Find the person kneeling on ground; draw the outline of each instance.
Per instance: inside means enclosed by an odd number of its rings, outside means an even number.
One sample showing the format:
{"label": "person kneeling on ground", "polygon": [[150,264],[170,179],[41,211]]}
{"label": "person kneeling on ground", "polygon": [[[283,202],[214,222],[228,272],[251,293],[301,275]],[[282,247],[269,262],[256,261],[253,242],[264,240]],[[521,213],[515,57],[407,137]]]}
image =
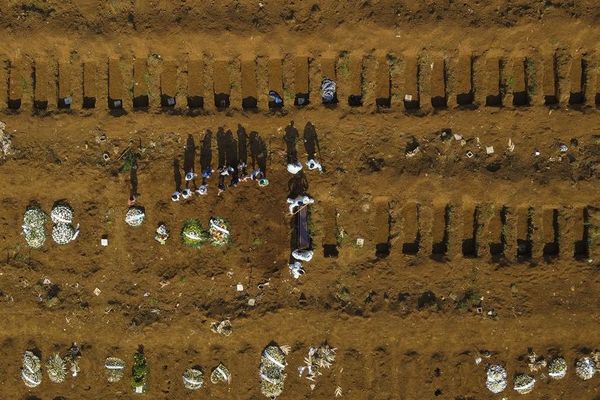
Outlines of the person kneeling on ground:
{"label": "person kneeling on ground", "polygon": [[250,176],[251,179],[254,180],[258,181],[258,185],[261,187],[264,187],[269,185],[269,181],[266,177],[263,171],[259,168],[258,168],[252,172]]}
{"label": "person kneeling on ground", "polygon": [[294,214],[294,210],[296,207],[300,207],[311,204],[315,203],[314,199],[313,199],[308,196],[304,195],[305,196],[299,196],[295,198],[289,198],[288,197],[287,202],[289,206],[289,210],[290,214]]}

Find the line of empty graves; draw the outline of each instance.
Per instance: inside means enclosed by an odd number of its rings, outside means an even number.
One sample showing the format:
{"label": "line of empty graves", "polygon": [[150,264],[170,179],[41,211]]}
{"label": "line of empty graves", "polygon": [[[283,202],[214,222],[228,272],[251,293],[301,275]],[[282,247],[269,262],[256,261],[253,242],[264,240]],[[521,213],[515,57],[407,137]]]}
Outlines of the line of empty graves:
{"label": "line of empty graves", "polygon": [[[415,202],[406,203],[399,214],[392,219],[388,197],[380,197],[374,199],[375,207],[373,225],[374,230],[375,256],[385,258],[397,247],[399,252],[406,255],[425,255],[441,261],[456,257],[477,258],[490,258],[494,260],[524,261],[543,258],[549,260],[554,258],[584,260],[590,258],[590,216],[586,206],[563,207],[512,207],[489,204],[477,204],[470,206],[458,206],[451,204],[428,206]],[[334,205],[321,205],[325,214],[325,231],[323,237],[323,256],[328,257],[337,257],[340,249],[337,213]]]}
{"label": "line of empty graves", "polygon": [[[166,109],[182,106],[191,109],[215,108],[221,110],[230,108],[234,90],[242,108],[248,110],[263,108],[277,109],[286,106],[288,101],[297,107],[320,102],[320,81],[325,76],[337,81],[337,91],[334,103],[344,102],[351,107],[360,107],[366,103],[382,110],[399,107],[407,111],[431,108],[486,105],[491,107],[543,105],[600,105],[600,81],[586,52],[566,56],[553,52],[537,57],[496,55],[489,52],[482,56],[466,53],[450,58],[441,55],[404,54],[401,59],[388,54],[372,56],[353,54],[331,57],[290,56],[281,58],[270,58],[264,63],[255,58],[243,59],[238,63],[228,60],[216,60],[209,65],[202,59],[191,59],[182,67],[172,60],[163,60],[157,68],[149,68],[148,59],[138,58],[131,62],[116,57],[104,62],[91,61],[82,63],[12,60],[7,62],[8,68],[0,70],[0,89],[8,93],[7,108],[17,110],[28,104],[39,110],[81,108],[85,109],[104,108],[103,103],[111,110],[129,108],[143,110],[151,107],[150,86],[157,82],[160,93],[160,106]],[[277,91],[283,101],[276,102],[268,96],[269,91]],[[212,86],[212,103],[205,98],[205,92]],[[374,91],[365,94],[365,88],[370,81]],[[266,82],[257,80],[266,71]],[[176,104],[183,99],[185,104]]]}

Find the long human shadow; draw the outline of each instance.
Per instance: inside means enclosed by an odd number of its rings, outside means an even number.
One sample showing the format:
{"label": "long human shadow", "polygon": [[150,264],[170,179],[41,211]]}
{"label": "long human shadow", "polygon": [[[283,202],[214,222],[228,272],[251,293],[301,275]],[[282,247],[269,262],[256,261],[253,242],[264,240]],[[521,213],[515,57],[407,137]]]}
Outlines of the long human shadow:
{"label": "long human shadow", "polygon": [[287,164],[294,163],[297,161],[297,154],[296,143],[299,135],[298,130],[294,127],[294,123],[292,120],[289,125],[285,129],[284,137],[283,139],[286,144]]}
{"label": "long human shadow", "polygon": [[219,172],[226,167],[226,140],[227,140],[225,132],[223,128],[219,127],[216,134],[217,138],[218,158],[218,168]]}
{"label": "long human shadow", "polygon": [[180,192],[181,192],[182,178],[179,159],[174,159],[173,163],[174,175],[175,191]]}
{"label": "long human shadow", "polygon": [[248,160],[248,152],[247,148],[248,140],[248,135],[245,129],[242,125],[238,125],[237,135],[238,149],[238,155],[239,165],[243,166],[244,171],[247,164]]}
{"label": "long human shadow", "polygon": [[210,171],[212,168],[212,133],[210,130],[206,130],[205,134],[203,138],[200,153],[200,162],[202,173],[206,171]]}
{"label": "long human shadow", "polygon": [[137,157],[134,156],[132,159],[130,171],[130,200],[133,201],[138,197],[139,197],[138,188],[138,176],[137,172],[138,170]]}
{"label": "long human shadow", "polygon": [[233,136],[232,130],[227,130],[225,134],[225,143],[224,141],[226,156],[226,165],[231,168],[236,169],[239,161],[238,154],[238,144],[237,140]]}
{"label": "long human shadow", "polygon": [[304,175],[303,169],[296,174],[292,176],[288,182],[288,198],[295,198],[299,196],[304,195],[307,193],[309,186],[308,181],[305,174]]}
{"label": "long human shadow", "polygon": [[304,144],[305,149],[309,160],[314,159],[317,152],[320,154],[320,147],[318,137],[315,126],[311,122],[307,122],[305,126],[303,134]]}
{"label": "long human shadow", "polygon": [[185,173],[192,172],[194,171],[194,163],[195,153],[196,149],[195,142],[192,135],[188,135],[188,136],[184,153],[184,169]]}
{"label": "long human shadow", "polygon": [[252,131],[249,137],[251,153],[252,165],[253,171],[258,167],[266,177],[267,171],[267,147],[264,141],[256,131]]}
{"label": "long human shadow", "polygon": [[239,180],[238,169],[239,160],[238,155],[238,144],[237,140],[233,136],[232,130],[227,130],[225,135],[226,157],[227,158],[226,163],[228,169],[231,175],[231,187],[237,184]]}

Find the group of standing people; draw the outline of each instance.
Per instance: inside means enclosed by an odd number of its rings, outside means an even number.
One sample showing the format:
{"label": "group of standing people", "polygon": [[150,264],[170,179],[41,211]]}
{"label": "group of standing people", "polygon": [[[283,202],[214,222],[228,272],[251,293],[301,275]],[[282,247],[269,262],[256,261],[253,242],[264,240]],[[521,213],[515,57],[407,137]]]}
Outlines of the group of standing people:
{"label": "group of standing people", "polygon": [[[209,129],[205,132],[200,150],[200,175],[195,171],[196,148],[193,137],[189,135],[186,143],[183,166],[185,182],[183,187],[180,168],[178,159],[174,160],[175,191],[171,197],[172,201],[191,198],[194,193],[202,196],[208,193],[208,182],[214,173],[218,173],[217,186],[219,195],[229,188],[234,188],[241,182],[252,180],[256,181],[260,187],[268,186],[269,182],[266,175],[267,147],[258,133],[253,131],[248,135],[242,126],[239,124],[235,138],[231,130],[218,129],[216,135],[218,154],[218,165],[216,171],[212,167],[212,138],[213,134]],[[250,148],[251,164],[252,171],[248,174],[248,148]],[[196,183],[200,178],[200,186]]]}

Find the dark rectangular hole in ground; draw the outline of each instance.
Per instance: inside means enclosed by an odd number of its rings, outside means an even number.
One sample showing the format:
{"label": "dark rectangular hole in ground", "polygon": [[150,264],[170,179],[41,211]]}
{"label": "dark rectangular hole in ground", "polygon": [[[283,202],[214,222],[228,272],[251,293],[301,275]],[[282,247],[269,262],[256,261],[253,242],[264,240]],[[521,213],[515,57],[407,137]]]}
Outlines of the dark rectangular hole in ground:
{"label": "dark rectangular hole in ground", "polygon": [[544,104],[547,106],[555,105],[558,104],[558,99],[556,95],[548,95],[544,96]]}
{"label": "dark rectangular hole in ground", "polygon": [[419,247],[419,243],[415,241],[416,242],[408,243],[404,243],[402,247],[402,250],[403,254],[414,255],[418,254]]}
{"label": "dark rectangular hole in ground", "polygon": [[444,213],[444,233],[441,242],[433,243],[432,248],[432,254],[435,256],[441,256],[446,254],[448,250],[449,232],[449,227],[451,222],[450,220],[452,212],[452,206],[446,206]]}
{"label": "dark rectangular hole in ground", "polygon": [[256,98],[252,96],[249,96],[242,99],[242,107],[244,110],[248,110],[257,109],[258,103]]}
{"label": "dark rectangular hole in ground", "polygon": [[447,101],[446,97],[442,96],[435,96],[431,98],[431,103],[434,108],[443,108],[447,107]]}
{"label": "dark rectangular hole in ground", "polygon": [[95,108],[96,100],[96,98],[94,97],[84,97],[82,107],[88,109]]}
{"label": "dark rectangular hole in ground", "polygon": [[329,258],[337,258],[339,253],[338,250],[337,245],[333,244],[325,244],[323,245],[324,257]]}
{"label": "dark rectangular hole in ground", "polygon": [[7,105],[9,109],[18,110],[21,106],[21,99],[9,99],[7,103]]}
{"label": "dark rectangular hole in ground", "polygon": [[583,240],[582,240],[575,242],[575,248],[574,255],[576,259],[584,259],[588,258],[588,249],[587,242]]}
{"label": "dark rectangular hole in ground", "polygon": [[204,100],[202,96],[188,96],[187,99],[188,107],[193,109],[194,108],[203,108],[204,104]]}
{"label": "dark rectangular hole in ground", "polygon": [[148,108],[149,106],[149,99],[148,95],[141,95],[133,98],[133,107],[136,108]]}
{"label": "dark rectangular hole in ground", "polygon": [[228,94],[222,93],[218,93],[214,95],[215,106],[219,109],[225,109],[229,107],[230,105],[230,97]]}
{"label": "dark rectangular hole in ground", "polygon": [[417,234],[414,242],[410,242],[404,243],[403,242],[402,249],[403,254],[412,255],[416,255],[419,251],[421,235],[419,231],[417,231]]}
{"label": "dark rectangular hole in ground", "polygon": [[354,107],[359,107],[363,105],[362,95],[350,95],[348,98],[348,102],[349,106]]}
{"label": "dark rectangular hole in ground", "polygon": [[48,106],[48,101],[35,100],[34,103],[34,107],[38,110],[46,110]]}
{"label": "dark rectangular hole in ground", "polygon": [[558,210],[553,210],[552,215],[553,242],[545,243],[543,250],[543,256],[549,258],[553,258],[559,256],[559,233],[558,214]]}
{"label": "dark rectangular hole in ground", "polygon": [[437,242],[439,243],[434,243],[432,246],[432,254],[437,255],[444,255],[447,251],[447,247],[445,242]]}
{"label": "dark rectangular hole in ground", "polygon": [[465,227],[466,230],[470,228],[471,236],[463,240],[462,245],[462,250],[463,256],[469,258],[473,258],[477,257],[477,246],[476,241],[478,226],[479,208],[475,208],[474,214],[473,223],[471,227]]}
{"label": "dark rectangular hole in ground", "polygon": [[472,91],[467,93],[462,93],[457,95],[456,98],[458,105],[472,105],[474,100],[474,96]]}
{"label": "dark rectangular hole in ground", "polygon": [[501,242],[496,242],[494,243],[490,243],[489,246],[490,253],[492,257],[498,257],[503,255],[504,249],[504,244]]}
{"label": "dark rectangular hole in ground", "polygon": [[495,242],[489,243],[489,250],[493,261],[497,261],[501,259],[504,255],[506,239],[504,229],[507,223],[507,216],[508,212],[506,207],[503,207],[500,212],[501,226],[501,231],[499,241]]}
{"label": "dark rectangular hole in ground", "polygon": [[502,105],[502,98],[500,94],[496,95],[490,95],[486,96],[486,106],[491,107],[501,107]]}
{"label": "dark rectangular hole in ground", "polygon": [[404,106],[406,110],[418,110],[420,107],[420,102],[416,100],[404,100]]}
{"label": "dark rectangular hole in ground", "polygon": [[381,97],[376,99],[376,104],[377,108],[390,108],[391,106],[391,99],[388,97]]}
{"label": "dark rectangular hole in ground", "polygon": [[295,96],[294,105],[300,107],[305,106],[309,104],[309,94],[307,93],[297,93]]}
{"label": "dark rectangular hole in ground", "polygon": [[529,100],[528,95],[526,91],[523,91],[519,92],[515,92],[513,95],[513,105],[516,106],[528,106],[529,104]]}
{"label": "dark rectangular hole in ground", "polygon": [[569,104],[572,105],[578,105],[583,104],[585,100],[583,92],[571,92],[570,95],[569,100]]}
{"label": "dark rectangular hole in ground", "polygon": [[559,247],[558,243],[554,242],[550,243],[546,243],[544,246],[543,251],[544,258],[545,257],[553,258],[558,256],[559,252]]}
{"label": "dark rectangular hole in ground", "polygon": [[600,93],[596,93],[595,98],[595,103],[598,107],[600,104]]}
{"label": "dark rectangular hole in ground", "polygon": [[476,242],[474,238],[471,238],[463,240],[462,245],[462,252],[464,257],[469,257],[473,258],[477,256],[476,246]]}
{"label": "dark rectangular hole in ground", "polygon": [[489,244],[490,255],[491,255],[493,261],[498,261],[504,257],[505,252],[505,248],[507,239],[505,235],[505,227],[507,226],[508,210],[506,207],[503,207],[500,212],[501,225],[500,242],[494,242]]}
{"label": "dark rectangular hole in ground", "polygon": [[530,259],[532,256],[532,241],[530,240],[518,239],[517,242],[517,257],[521,260],[526,259]]}
{"label": "dark rectangular hole in ground", "polygon": [[380,243],[375,245],[376,249],[375,254],[377,258],[386,258],[390,253],[390,244],[388,243]]}
{"label": "dark rectangular hole in ground", "polygon": [[176,98],[168,95],[163,95],[165,94],[161,95],[161,106],[167,108],[171,108],[175,107],[176,103]]}
{"label": "dark rectangular hole in ground", "polygon": [[120,99],[115,99],[109,98],[108,101],[108,108],[114,110],[122,109],[123,105],[122,100]]}
{"label": "dark rectangular hole in ground", "polygon": [[69,95],[68,97],[60,98],[58,99],[57,104],[59,109],[69,109],[71,105],[72,101],[72,99]]}
{"label": "dark rectangular hole in ground", "polygon": [[582,239],[575,242],[574,257],[579,260],[586,259],[589,257],[589,245],[588,247],[589,241],[589,213],[587,209],[584,209],[583,216],[583,224],[584,222],[583,231],[583,235]]}

